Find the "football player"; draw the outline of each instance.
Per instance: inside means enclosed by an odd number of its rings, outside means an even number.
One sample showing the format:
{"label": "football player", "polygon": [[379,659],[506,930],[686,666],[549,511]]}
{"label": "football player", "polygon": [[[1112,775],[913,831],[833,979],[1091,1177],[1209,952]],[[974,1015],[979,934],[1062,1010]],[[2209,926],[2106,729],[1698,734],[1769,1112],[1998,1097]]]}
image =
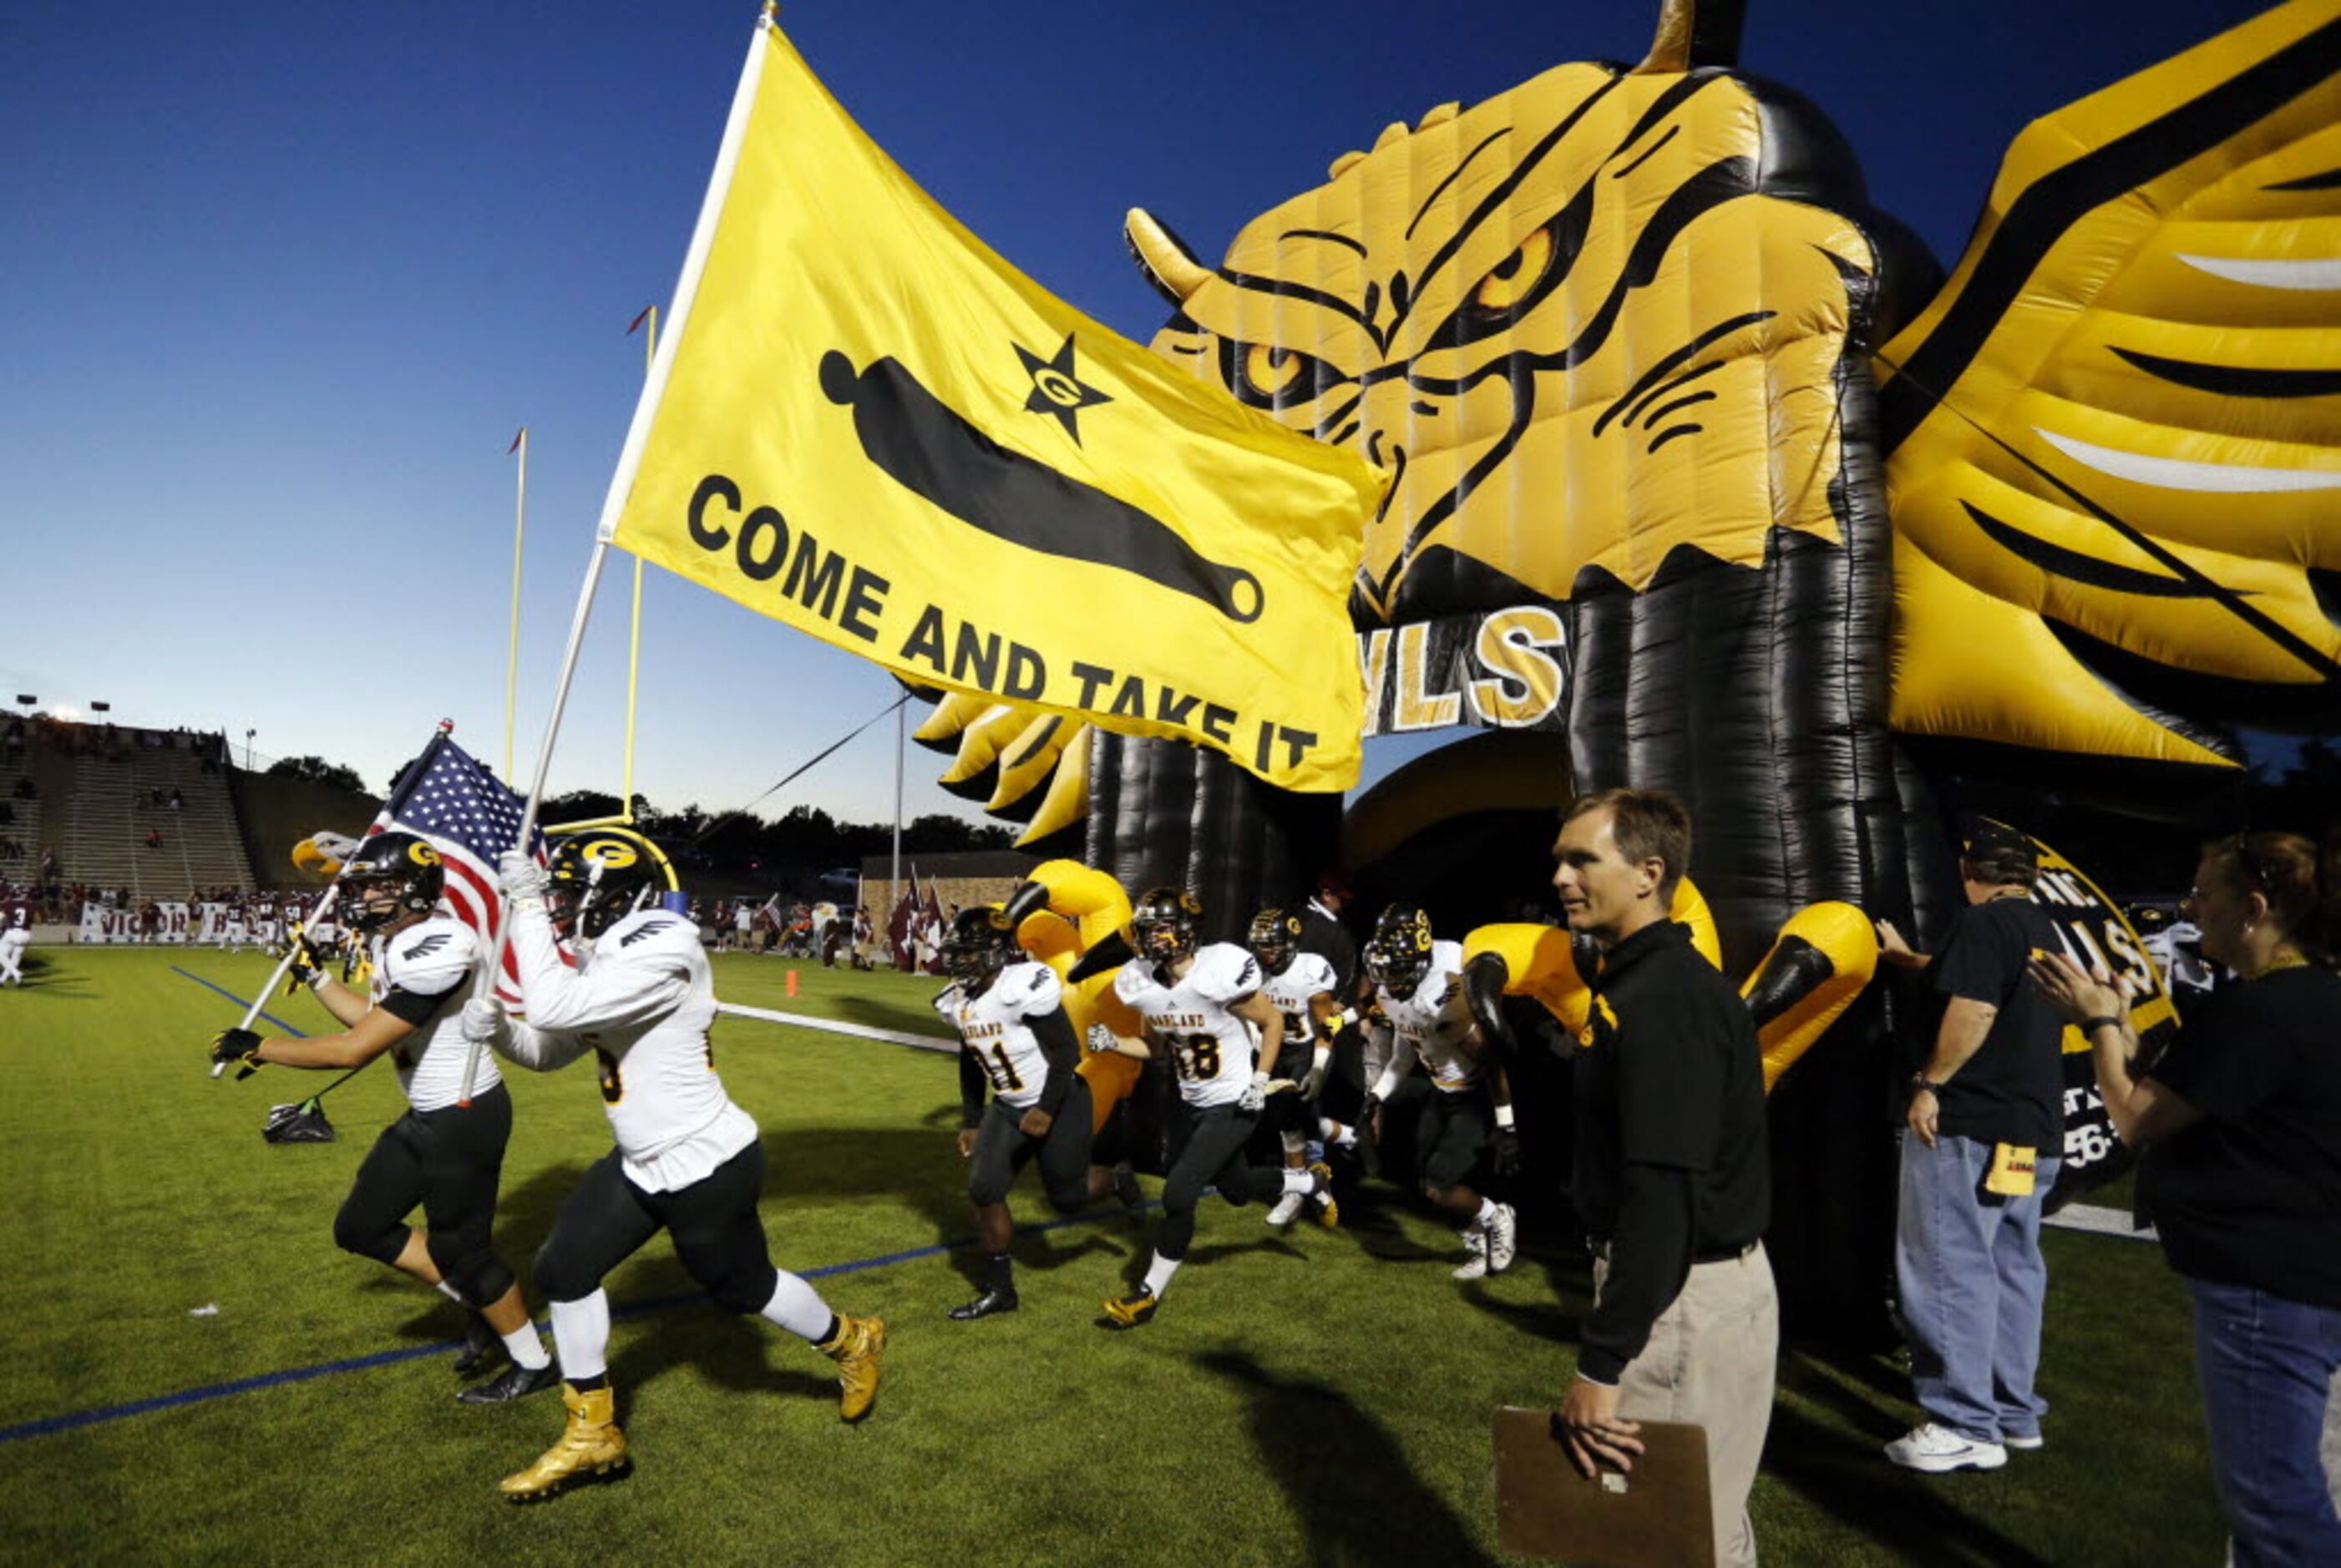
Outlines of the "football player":
{"label": "football player", "polygon": [[[385,831],[359,845],[341,873],[343,918],[370,940],[374,953],[371,994],[363,997],[332,978],[325,957],[296,934],[289,978],[310,989],[344,1031],[304,1038],[264,1038],[242,1027],[222,1031],[212,1046],[213,1061],[345,1071],[388,1053],[411,1108],[377,1137],[334,1221],[334,1240],[347,1252],[378,1260],[437,1288],[479,1315],[457,1371],[480,1370],[500,1342],[513,1364],[500,1377],[463,1389],[456,1397],[469,1404],[501,1404],[552,1385],[556,1376],[526,1309],[518,1280],[492,1247],[491,1227],[512,1117],[511,1100],[493,1063],[483,1065],[467,1104],[462,1098],[470,1048],[460,1025],[462,1002],[481,955],[472,929],[438,911],[445,875],[438,854],[425,839]],[[416,1232],[404,1219],[419,1204],[429,1228]]]}
{"label": "football player", "polygon": [[23,984],[22,962],[30,943],[30,904],[19,899],[8,911],[5,928],[0,928],[0,985]]}
{"label": "football player", "polygon": [[1117,1195],[1126,1206],[1141,1202],[1133,1174],[1091,1165],[1092,1120],[1089,1084],[1077,1073],[1081,1053],[1064,1007],[1062,984],[1050,966],[1023,957],[1004,913],[996,906],[975,906],[959,911],[944,941],[941,955],[953,981],[934,1004],[963,1040],[959,1067],[963,1112],[957,1149],[970,1162],[969,1190],[986,1260],[981,1295],[950,1312],[951,1318],[965,1322],[1019,1307],[1009,1248],[1012,1225],[1006,1195],[1015,1177],[1037,1155],[1049,1203],[1062,1215]]}
{"label": "football player", "polygon": [[1328,1191],[1330,1172],[1322,1165],[1291,1171],[1251,1167],[1244,1152],[1258,1122],[1281,1046],[1284,1020],[1263,991],[1260,960],[1234,943],[1198,946],[1196,930],[1202,906],[1192,895],[1167,886],[1151,890],[1135,905],[1131,924],[1136,955],[1116,973],[1116,995],[1142,1019],[1143,1038],[1134,1043],[1104,1037],[1126,1056],[1166,1052],[1172,1057],[1185,1112],[1174,1131],[1170,1166],[1161,1194],[1166,1215],[1157,1232],[1151,1262],[1139,1290],[1104,1303],[1111,1325],[1129,1328],[1151,1321],[1193,1236],[1196,1206],[1208,1185],[1233,1206],[1295,1191],[1305,1197]]}
{"label": "football player", "polygon": [[[1274,908],[1260,910],[1250,926],[1246,945],[1260,963],[1263,976],[1262,991],[1283,1020],[1280,1056],[1296,1087],[1270,1097],[1263,1122],[1278,1133],[1285,1169],[1305,1169],[1309,1135],[1317,1126],[1316,1103],[1328,1077],[1340,1008],[1334,995],[1339,984],[1333,966],[1323,955],[1299,948],[1304,925],[1300,918]],[[1330,1191],[1311,1197],[1288,1190],[1266,1214],[1267,1224],[1280,1227],[1292,1223],[1304,1206],[1313,1203],[1315,1217],[1329,1226],[1338,1223],[1338,1208]]]}
{"label": "football player", "polygon": [[[688,919],[657,906],[658,883],[638,850],[617,837],[586,834],[559,841],[546,868],[519,851],[504,855],[498,869],[507,893],[525,1021],[509,1018],[491,1001],[467,1006],[465,1029],[523,1061],[550,1070],[592,1050],[617,1146],[590,1167],[563,1206],[534,1265],[534,1280],[549,1302],[568,1418],[563,1436],[530,1467],[503,1480],[501,1491],[514,1503],[549,1495],[583,1475],[613,1474],[629,1463],[606,1371],[611,1308],[601,1281],[662,1228],[686,1270],[726,1310],[760,1315],[812,1344],[838,1365],[842,1417],[858,1420],[874,1401],[886,1329],[882,1319],[838,1315],[806,1280],[773,1266],[759,1210],[766,1166],[755,1119],[729,1098],[716,1069],[709,1031],[716,1012],[710,964]],[[577,967],[564,963],[560,941],[577,938]]]}
{"label": "football player", "polygon": [[1390,1040],[1376,1042],[1375,1056],[1388,1056],[1368,1092],[1364,1136],[1378,1140],[1382,1105],[1418,1062],[1430,1073],[1433,1089],[1420,1112],[1415,1146],[1420,1188],[1435,1206],[1461,1221],[1468,1258],[1452,1273],[1458,1280],[1476,1279],[1508,1268],[1516,1254],[1516,1211],[1469,1185],[1485,1156],[1499,1177],[1516,1173],[1520,1154],[1506,1076],[1497,1054],[1485,1048],[1464,998],[1459,943],[1435,940],[1428,916],[1419,908],[1395,903],[1384,910],[1364,950],[1364,964]]}

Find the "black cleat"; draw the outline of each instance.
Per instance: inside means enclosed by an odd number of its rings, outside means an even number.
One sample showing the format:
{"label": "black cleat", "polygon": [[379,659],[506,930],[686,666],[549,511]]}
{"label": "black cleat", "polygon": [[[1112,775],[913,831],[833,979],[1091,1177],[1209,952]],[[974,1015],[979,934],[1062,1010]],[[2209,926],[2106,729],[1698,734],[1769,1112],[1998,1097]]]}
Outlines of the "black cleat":
{"label": "black cleat", "polygon": [[453,1366],[457,1376],[468,1378],[487,1372],[506,1351],[501,1337],[480,1313],[467,1308],[465,1331],[462,1351]]}
{"label": "black cleat", "polygon": [[1013,1289],[987,1288],[974,1300],[951,1309],[948,1315],[954,1321],[971,1321],[991,1315],[1016,1311],[1021,1304],[1018,1295]]}
{"label": "black cleat", "polygon": [[461,1403],[478,1405],[507,1403],[560,1384],[561,1377],[557,1365],[549,1362],[546,1365],[533,1369],[514,1365],[494,1379],[471,1385],[460,1391],[456,1396]]}

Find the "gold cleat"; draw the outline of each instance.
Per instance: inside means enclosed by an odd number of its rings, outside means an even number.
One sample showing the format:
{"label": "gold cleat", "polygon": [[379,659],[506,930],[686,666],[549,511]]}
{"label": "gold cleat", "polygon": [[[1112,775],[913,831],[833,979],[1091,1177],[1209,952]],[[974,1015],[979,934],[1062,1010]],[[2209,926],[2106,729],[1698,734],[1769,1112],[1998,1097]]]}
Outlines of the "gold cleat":
{"label": "gold cleat", "polygon": [[1307,1167],[1315,1181],[1312,1213],[1318,1223],[1328,1229],[1339,1227],[1339,1208],[1331,1191],[1332,1173],[1330,1166],[1321,1161],[1311,1164]]}
{"label": "gold cleat", "polygon": [[517,1503],[551,1496],[580,1478],[623,1474],[630,1464],[623,1433],[614,1420],[613,1391],[607,1387],[581,1392],[564,1384],[561,1392],[568,1413],[567,1425],[560,1439],[526,1470],[503,1479],[499,1491],[509,1500]]}
{"label": "gold cleat", "polygon": [[880,1365],[886,1340],[886,1324],[882,1317],[856,1317],[839,1315],[839,1329],[834,1337],[815,1346],[838,1365],[841,1391],[840,1413],[842,1419],[852,1423],[866,1414],[874,1401],[880,1379]]}
{"label": "gold cleat", "polygon": [[1151,1321],[1159,1305],[1159,1298],[1142,1287],[1130,1296],[1108,1299],[1103,1304],[1103,1311],[1115,1325],[1124,1328],[1138,1326]]}

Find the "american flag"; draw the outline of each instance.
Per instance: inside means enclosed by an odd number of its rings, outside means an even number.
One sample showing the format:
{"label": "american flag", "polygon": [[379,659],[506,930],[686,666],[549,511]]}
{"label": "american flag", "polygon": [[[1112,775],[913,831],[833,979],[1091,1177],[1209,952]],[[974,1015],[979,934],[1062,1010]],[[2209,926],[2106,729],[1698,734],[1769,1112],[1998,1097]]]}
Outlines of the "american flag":
{"label": "american flag", "polygon": [[[484,766],[465,753],[443,729],[399,779],[371,832],[394,829],[425,838],[440,853],[445,868],[445,898],[454,915],[493,949],[498,939],[503,916],[496,862],[518,840],[525,803]],[[507,947],[496,994],[510,1006],[519,1004],[517,959]],[[546,858],[543,836],[532,830],[530,852],[541,863]]]}

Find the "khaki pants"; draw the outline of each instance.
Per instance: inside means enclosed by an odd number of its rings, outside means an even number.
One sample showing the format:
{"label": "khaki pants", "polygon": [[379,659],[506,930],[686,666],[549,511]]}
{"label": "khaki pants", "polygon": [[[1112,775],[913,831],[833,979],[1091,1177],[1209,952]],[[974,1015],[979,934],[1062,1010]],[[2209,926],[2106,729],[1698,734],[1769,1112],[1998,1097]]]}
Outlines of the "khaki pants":
{"label": "khaki pants", "polygon": [[[1644,1350],[1626,1368],[1620,1381],[1620,1414],[1629,1419],[1698,1424],[1706,1430],[1717,1563],[1724,1568],[1756,1563],[1758,1550],[1746,1506],[1761,1458],[1774,1397],[1778,1333],[1778,1298],[1768,1258],[1759,1242],[1738,1258],[1694,1265],[1679,1296],[1657,1320]],[[1608,1275],[1607,1259],[1596,1258],[1595,1282],[1597,1299]]]}

